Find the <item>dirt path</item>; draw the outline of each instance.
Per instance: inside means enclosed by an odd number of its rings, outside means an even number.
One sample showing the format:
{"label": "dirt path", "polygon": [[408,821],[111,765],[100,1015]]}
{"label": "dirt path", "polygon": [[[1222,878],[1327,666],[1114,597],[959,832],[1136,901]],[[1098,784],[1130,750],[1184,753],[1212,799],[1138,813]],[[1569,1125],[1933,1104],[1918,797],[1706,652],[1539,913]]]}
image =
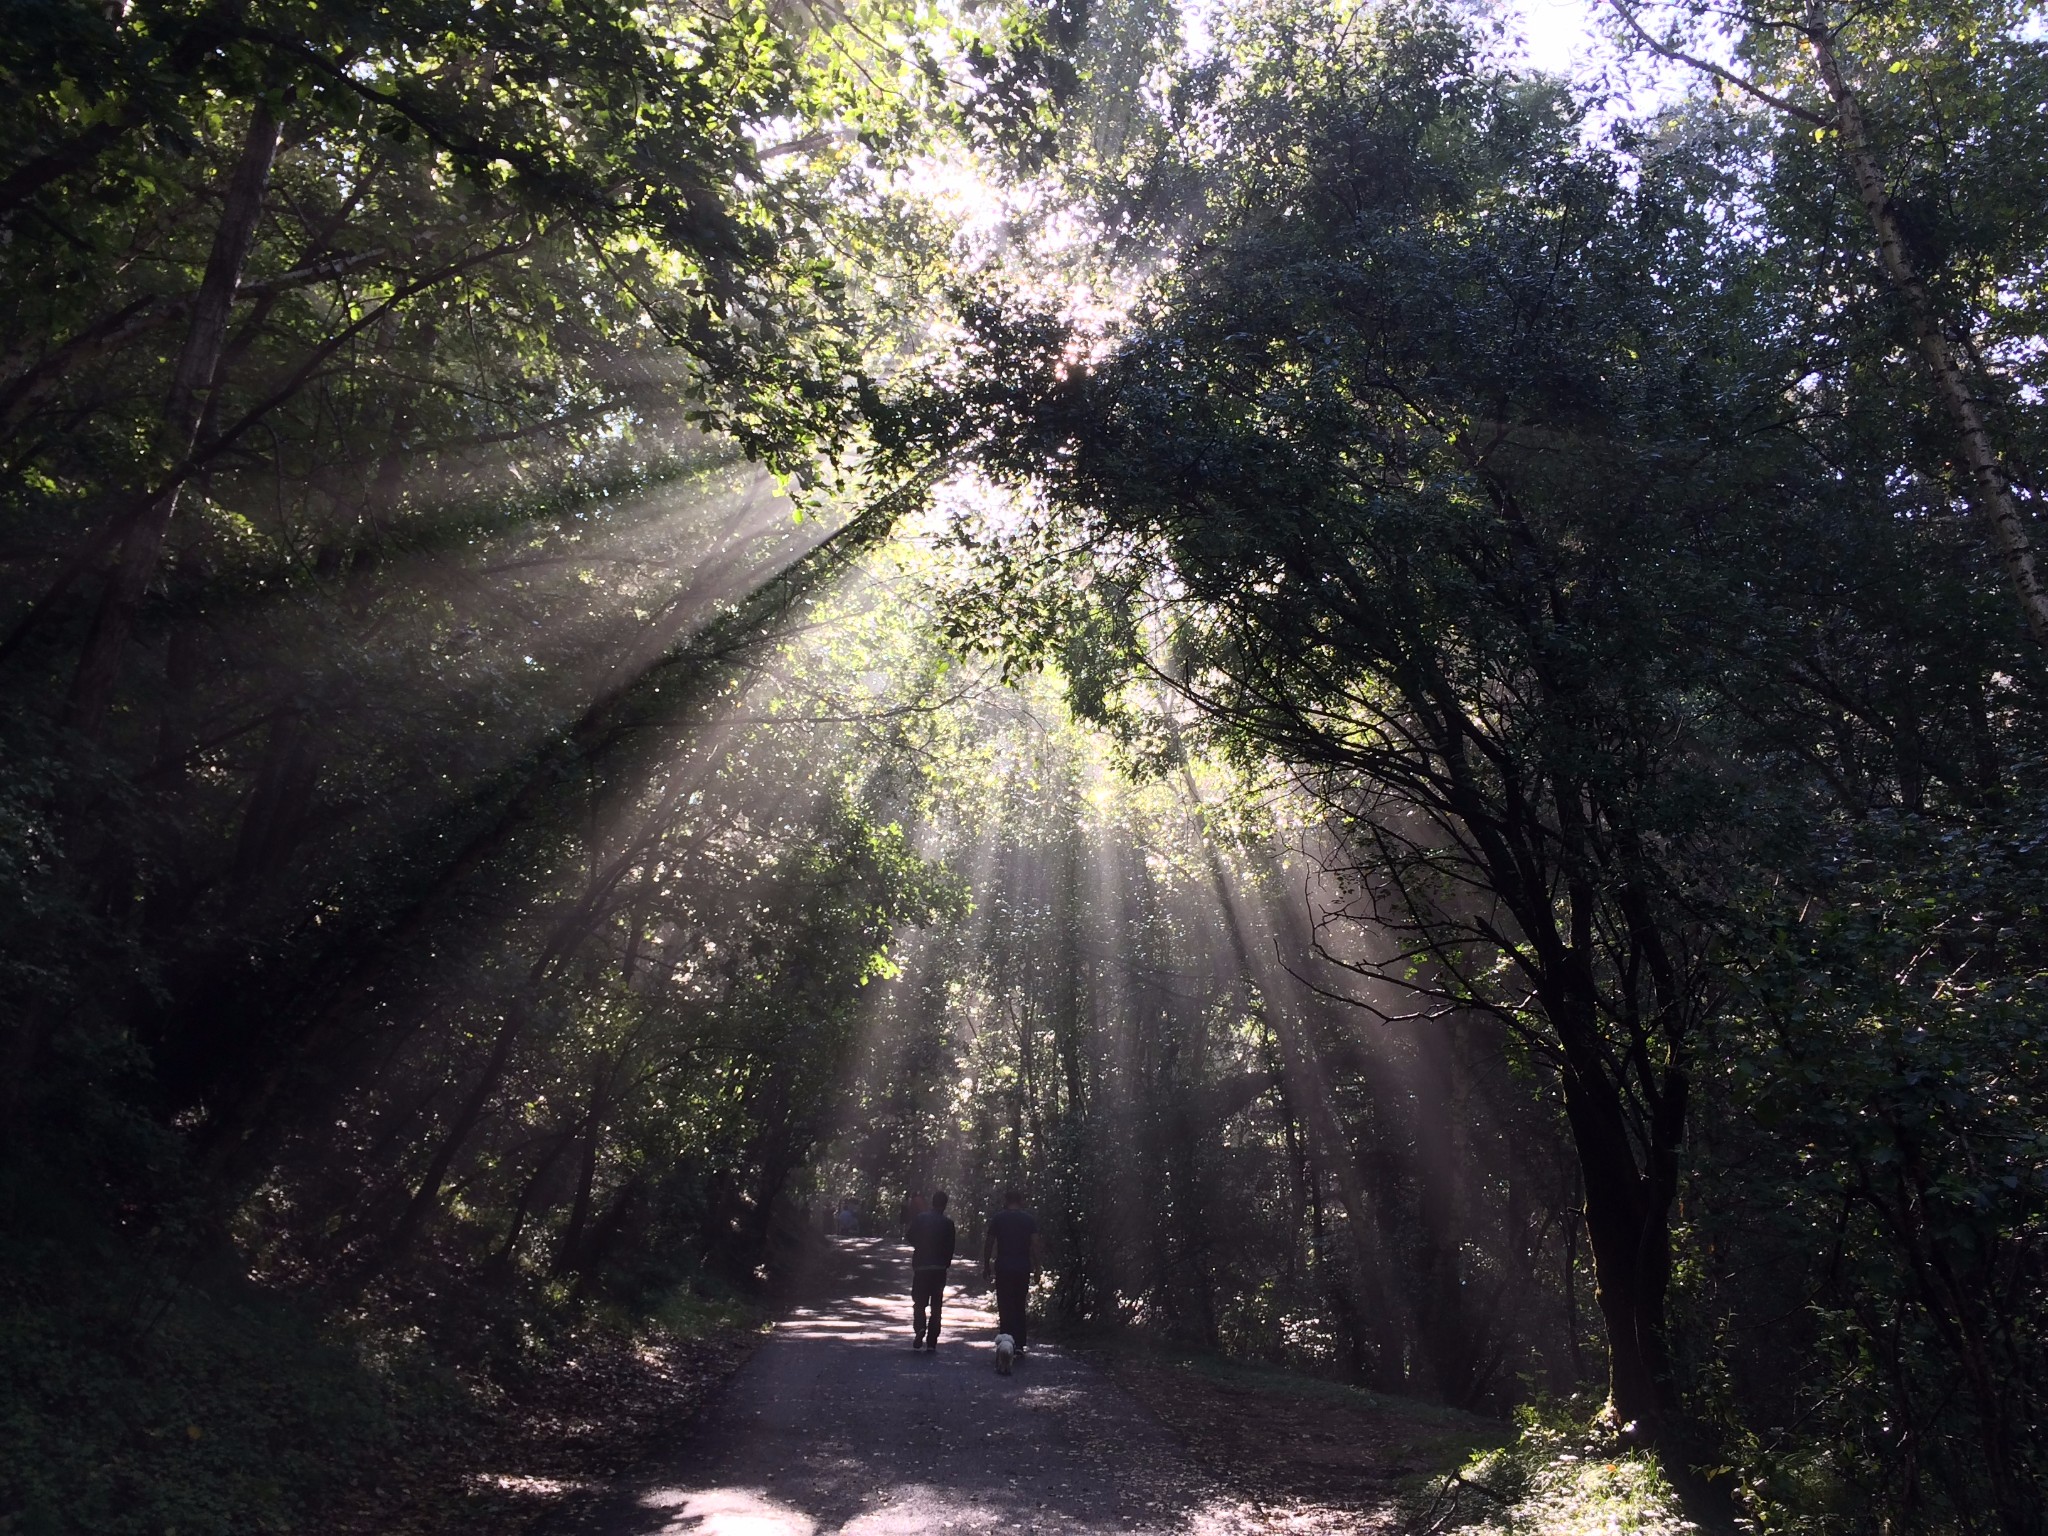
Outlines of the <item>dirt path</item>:
{"label": "dirt path", "polygon": [[1008,1379],[993,1369],[993,1318],[986,1304],[953,1286],[936,1355],[910,1349],[905,1252],[898,1244],[860,1240],[841,1243],[810,1294],[771,1334],[676,1452],[602,1500],[566,1514],[550,1529],[580,1536],[929,1536],[974,1533],[1236,1536],[1248,1532],[1388,1529],[1377,1521],[1346,1517],[1341,1524],[1249,1504],[1198,1471],[1174,1435],[1102,1372],[1057,1345],[1035,1345]]}

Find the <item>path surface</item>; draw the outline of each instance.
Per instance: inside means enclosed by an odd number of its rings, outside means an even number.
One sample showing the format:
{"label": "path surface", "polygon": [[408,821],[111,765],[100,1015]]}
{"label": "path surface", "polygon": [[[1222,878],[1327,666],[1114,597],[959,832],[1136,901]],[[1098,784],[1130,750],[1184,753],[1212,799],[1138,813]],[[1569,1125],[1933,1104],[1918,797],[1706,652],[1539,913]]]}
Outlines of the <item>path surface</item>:
{"label": "path surface", "polygon": [[993,1313],[983,1301],[950,1287],[943,1338],[935,1355],[910,1349],[907,1250],[892,1241],[842,1240],[808,1302],[779,1323],[677,1452],[602,1503],[582,1510],[558,1528],[594,1536],[935,1536],[945,1533],[1032,1533],[1036,1536],[1232,1536],[1273,1527],[1197,1473],[1171,1434],[1103,1374],[1054,1345],[1034,1344],[1008,1379],[993,1370]]}

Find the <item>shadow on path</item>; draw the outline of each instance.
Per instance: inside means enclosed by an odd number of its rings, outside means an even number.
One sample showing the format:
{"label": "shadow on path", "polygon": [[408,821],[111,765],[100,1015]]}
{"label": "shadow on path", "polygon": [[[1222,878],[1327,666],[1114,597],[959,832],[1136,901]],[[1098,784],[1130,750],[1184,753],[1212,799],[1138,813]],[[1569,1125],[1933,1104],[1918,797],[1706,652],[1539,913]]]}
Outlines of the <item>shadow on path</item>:
{"label": "shadow on path", "polygon": [[1007,1379],[993,1369],[993,1312],[979,1299],[950,1286],[943,1338],[935,1355],[910,1348],[907,1249],[882,1239],[841,1240],[799,1305],[781,1322],[674,1452],[598,1501],[566,1513],[547,1528],[564,1536],[920,1536],[926,1533],[1192,1533],[1227,1536],[1269,1527],[1195,1471],[1172,1436],[1102,1373],[1056,1346],[1035,1345]]}

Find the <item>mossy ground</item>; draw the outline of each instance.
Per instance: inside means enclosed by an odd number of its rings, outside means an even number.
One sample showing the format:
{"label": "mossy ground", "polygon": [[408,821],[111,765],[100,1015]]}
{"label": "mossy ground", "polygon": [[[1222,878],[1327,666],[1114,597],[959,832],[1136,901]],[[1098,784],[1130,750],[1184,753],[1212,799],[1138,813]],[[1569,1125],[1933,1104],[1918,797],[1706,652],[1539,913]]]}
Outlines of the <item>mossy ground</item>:
{"label": "mossy ground", "polygon": [[1512,1431],[1497,1421],[1337,1382],[1212,1355],[1157,1348],[1132,1339],[1093,1344],[1091,1351],[1110,1373],[1181,1437],[1203,1470],[1263,1506],[1339,1513],[1379,1528],[1398,1529],[1404,1512],[1435,1483],[1469,1461],[1508,1442]]}
{"label": "mossy ground", "polygon": [[1506,1444],[1478,1451],[1433,1486],[1421,1508],[1419,1529],[1473,1536],[1686,1536],[1697,1528],[1685,1519],[1676,1496],[1653,1453],[1619,1445],[1601,1423],[1591,1402],[1526,1407],[1517,1413],[1515,1437]]}
{"label": "mossy ground", "polygon": [[1586,1401],[1524,1408],[1511,1423],[1323,1379],[1224,1358],[1123,1340],[1093,1345],[1092,1353],[1182,1439],[1207,1473],[1275,1509],[1338,1511],[1375,1530],[1467,1536],[1683,1536],[1692,1531],[1653,1455],[1620,1447],[1600,1426],[1596,1404]]}

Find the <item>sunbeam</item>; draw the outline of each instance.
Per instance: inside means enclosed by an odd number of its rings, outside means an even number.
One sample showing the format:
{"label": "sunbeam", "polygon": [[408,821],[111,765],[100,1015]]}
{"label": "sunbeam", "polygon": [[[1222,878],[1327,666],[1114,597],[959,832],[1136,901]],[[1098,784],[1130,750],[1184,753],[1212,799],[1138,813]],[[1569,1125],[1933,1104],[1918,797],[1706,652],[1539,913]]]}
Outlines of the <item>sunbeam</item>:
{"label": "sunbeam", "polygon": [[0,27],[0,1535],[648,1536],[1459,1536],[2048,1536],[2048,728],[2040,465],[2048,460],[2048,40],[2038,6],[1989,0],[502,0],[33,0]]}

